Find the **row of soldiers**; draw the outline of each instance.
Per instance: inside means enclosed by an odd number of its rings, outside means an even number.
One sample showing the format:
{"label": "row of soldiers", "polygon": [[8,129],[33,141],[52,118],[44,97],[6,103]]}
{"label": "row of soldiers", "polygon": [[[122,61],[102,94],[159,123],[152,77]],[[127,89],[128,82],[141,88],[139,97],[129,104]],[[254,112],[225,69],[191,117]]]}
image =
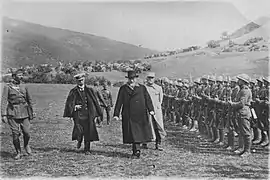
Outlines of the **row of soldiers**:
{"label": "row of soldiers", "polygon": [[[164,119],[172,121],[177,124],[181,124],[184,129],[199,132],[199,137],[207,138],[208,142],[216,143],[225,148],[241,155],[245,147],[249,152],[252,144],[260,145],[266,148],[269,144],[269,77],[263,78],[251,79],[248,75],[243,75],[243,77],[239,76],[240,77],[205,76],[195,79],[193,83],[192,83],[185,79],[171,80],[167,78],[159,78],[156,83],[162,86],[164,91],[163,111]],[[241,135],[240,131],[244,128],[242,124],[240,116],[245,116],[238,107],[232,108],[231,104],[238,104],[239,98],[238,97],[244,95],[250,98],[249,103],[244,104],[242,108],[247,107],[251,115],[248,119],[248,128],[252,129],[252,140],[245,140],[245,135]],[[241,92],[238,83],[239,77],[246,85],[244,86],[245,91]],[[238,135],[238,147],[235,146],[235,139]],[[228,142],[225,142],[225,136],[226,132],[228,137]],[[245,93],[246,92],[250,92],[250,97]]]}

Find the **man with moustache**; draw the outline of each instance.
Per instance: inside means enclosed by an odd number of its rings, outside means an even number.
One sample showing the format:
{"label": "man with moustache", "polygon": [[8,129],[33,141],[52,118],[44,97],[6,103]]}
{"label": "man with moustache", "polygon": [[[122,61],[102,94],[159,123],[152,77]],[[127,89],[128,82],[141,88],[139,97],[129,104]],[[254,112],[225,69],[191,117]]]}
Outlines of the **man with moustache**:
{"label": "man with moustache", "polygon": [[23,77],[23,72],[20,70],[16,70],[18,71],[12,73],[12,79],[11,83],[6,85],[3,90],[1,101],[1,111],[2,121],[8,124],[12,132],[13,142],[16,152],[16,156],[13,158],[16,160],[20,159],[22,155],[21,152],[20,140],[19,138],[22,131],[23,136],[25,152],[29,155],[31,155],[31,149],[29,145],[30,135],[30,122],[33,118],[33,114],[32,101],[30,94],[27,87],[22,83]]}
{"label": "man with moustache", "polygon": [[77,147],[78,150],[81,146],[82,141],[84,138],[84,151],[86,155],[90,155],[90,142],[95,141],[99,141],[99,138],[95,123],[94,121],[96,117],[100,117],[102,114],[101,109],[94,93],[93,89],[86,86],[85,83],[85,72],[78,72],[74,77],[76,80],[77,85],[70,91],[66,101],[63,117],[73,118],[74,124],[72,135],[72,140],[78,140]]}
{"label": "man with moustache", "polygon": [[139,158],[141,153],[140,148],[140,144],[152,141],[153,137],[151,126],[149,118],[149,114],[153,116],[155,115],[153,106],[151,98],[145,86],[141,84],[137,83],[138,76],[135,71],[128,71],[126,78],[128,78],[128,82],[120,87],[115,105],[114,114],[114,119],[118,121],[120,113],[122,116],[122,121],[123,143],[126,144],[132,144],[132,152],[133,150],[132,158]]}
{"label": "man with moustache", "polygon": [[[155,115],[154,116],[150,116],[150,118],[152,121],[152,125],[154,130],[154,134],[156,138],[156,142],[155,147],[156,150],[163,151],[163,148],[160,147],[162,138],[165,138],[166,134],[164,127],[162,111],[161,106],[163,99],[163,92],[162,87],[154,83],[155,81],[155,74],[154,72],[150,72],[147,74],[146,83],[146,87],[149,94],[151,98],[154,108]],[[147,147],[146,144],[143,146]]]}

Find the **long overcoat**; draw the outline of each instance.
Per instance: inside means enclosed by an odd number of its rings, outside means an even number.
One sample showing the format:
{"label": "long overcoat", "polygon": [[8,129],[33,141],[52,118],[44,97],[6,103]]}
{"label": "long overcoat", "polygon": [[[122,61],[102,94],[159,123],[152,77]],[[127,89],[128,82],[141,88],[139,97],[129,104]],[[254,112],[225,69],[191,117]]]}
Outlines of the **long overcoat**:
{"label": "long overcoat", "polygon": [[164,130],[163,116],[162,112],[161,105],[163,101],[163,92],[162,87],[156,84],[152,84],[154,85],[146,85],[146,87],[151,98],[154,108],[155,114],[154,116],[150,116],[150,119],[151,117],[153,121],[155,121],[158,127],[157,128],[162,139],[163,138],[166,136],[165,128]]}
{"label": "long overcoat", "polygon": [[[95,123],[94,121],[96,117],[102,116],[101,115],[101,109],[92,88],[85,86],[85,92],[87,100],[87,106],[89,113],[89,131],[86,135],[85,133],[84,136],[88,136],[87,140],[88,139],[91,141],[99,141],[99,138]],[[77,86],[70,90],[70,91],[65,104],[64,114],[63,117],[66,117],[73,118],[74,121],[74,125],[72,135],[72,140],[78,140],[80,133],[76,127],[75,125],[78,121],[79,114],[78,116],[79,111],[75,111],[75,105],[79,105],[83,104],[83,100],[78,87]]]}
{"label": "long overcoat", "polygon": [[150,111],[154,111],[154,109],[150,96],[147,91],[146,87],[144,85],[138,84],[132,89],[129,85],[125,84],[120,87],[117,98],[114,111],[114,116],[119,117],[121,110],[122,120],[123,143],[129,144],[130,143],[138,143],[149,142],[153,140],[153,136],[150,121],[148,115]]}

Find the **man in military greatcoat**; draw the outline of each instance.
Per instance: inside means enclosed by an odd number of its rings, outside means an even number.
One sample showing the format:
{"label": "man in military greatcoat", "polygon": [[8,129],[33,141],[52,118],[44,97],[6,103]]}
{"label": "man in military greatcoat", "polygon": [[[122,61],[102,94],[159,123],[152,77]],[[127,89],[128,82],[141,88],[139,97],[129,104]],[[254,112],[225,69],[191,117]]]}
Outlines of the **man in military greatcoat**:
{"label": "man in military greatcoat", "polygon": [[117,120],[121,113],[122,117],[122,125],[123,139],[123,143],[128,144],[132,144],[132,150],[133,152],[132,157],[139,158],[141,153],[140,148],[140,144],[152,141],[153,137],[151,126],[149,118],[149,114],[154,116],[154,109],[151,98],[145,86],[141,84],[137,83],[138,76],[135,71],[128,71],[126,78],[128,78],[128,82],[120,87],[115,105],[114,114],[114,119]]}
{"label": "man in military greatcoat", "polygon": [[92,88],[85,86],[85,72],[80,72],[74,76],[76,80],[77,84],[74,88],[70,91],[66,101],[63,117],[73,118],[74,124],[72,135],[72,140],[78,140],[77,147],[79,149],[84,138],[84,151],[86,155],[90,155],[90,142],[95,141],[99,141],[99,138],[94,119],[102,115],[100,106]]}
{"label": "man in military greatcoat", "polygon": [[16,155],[13,159],[20,159],[22,155],[21,152],[20,140],[19,138],[22,131],[23,136],[25,152],[29,155],[31,155],[31,149],[29,145],[30,135],[30,122],[33,118],[33,114],[32,101],[30,94],[27,87],[22,83],[23,77],[23,72],[20,70],[15,71],[17,72],[12,73],[12,79],[11,83],[5,85],[3,91],[1,101],[1,111],[2,121],[8,124],[12,131],[13,143],[16,151]]}

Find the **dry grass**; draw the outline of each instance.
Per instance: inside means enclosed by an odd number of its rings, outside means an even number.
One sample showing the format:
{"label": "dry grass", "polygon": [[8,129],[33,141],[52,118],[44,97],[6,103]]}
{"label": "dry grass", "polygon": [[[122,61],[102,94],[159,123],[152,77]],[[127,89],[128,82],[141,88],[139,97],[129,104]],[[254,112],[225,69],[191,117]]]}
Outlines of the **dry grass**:
{"label": "dry grass", "polygon": [[[171,176],[184,177],[210,177],[215,179],[219,177],[236,178],[263,179],[267,179],[268,175],[268,150],[256,147],[257,152],[252,154],[249,158],[241,158],[231,153],[209,143],[197,138],[195,133],[185,131],[169,123],[165,123],[168,135],[164,144],[166,151],[160,152],[154,150],[154,144],[149,144],[150,149],[142,151],[142,155],[141,159],[130,159],[131,149],[130,145],[122,145],[121,122],[114,122],[109,126],[105,125],[98,129],[100,137],[100,141],[92,144],[92,155],[85,156],[83,152],[75,150],[76,142],[71,142],[71,132],[73,124],[71,120],[62,118],[64,102],[68,92],[71,86],[67,85],[32,85],[30,89],[37,103],[35,107],[38,116],[32,123],[31,136],[32,134],[31,144],[34,154],[30,157],[25,156],[20,160],[16,161],[12,159],[14,151],[12,144],[9,128],[2,124],[4,128],[1,132],[1,177],[24,177],[43,176],[47,177],[78,176],[105,177],[137,177],[142,178],[148,176],[160,176],[167,177]],[[116,89],[113,89],[113,97],[116,97]]]}

